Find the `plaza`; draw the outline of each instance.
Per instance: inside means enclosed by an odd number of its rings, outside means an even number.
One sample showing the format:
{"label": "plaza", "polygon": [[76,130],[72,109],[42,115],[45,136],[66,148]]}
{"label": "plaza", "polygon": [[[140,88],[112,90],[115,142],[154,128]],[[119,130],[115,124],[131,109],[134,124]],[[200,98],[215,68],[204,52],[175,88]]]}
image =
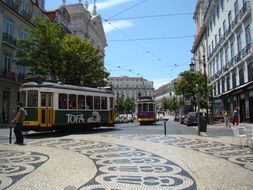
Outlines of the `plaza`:
{"label": "plaza", "polygon": [[100,129],[92,131],[79,133],[45,134],[34,134],[26,136],[26,146],[20,146],[13,144],[8,144],[8,138],[0,144],[1,154],[1,161],[0,189],[34,189],[41,189],[45,190],[58,189],[72,190],[77,189],[101,190],[150,189],[154,190],[173,189],[252,189],[253,161],[252,163],[253,151],[247,147],[241,148],[233,139],[231,133],[231,129],[225,129],[220,126],[216,127],[209,127],[209,132],[207,136],[199,136],[195,134],[197,128],[191,127],[186,127],[173,122],[167,122],[168,135],[164,136],[162,123],[150,126],[140,126],[135,123],[122,125],[117,125],[115,129]]}

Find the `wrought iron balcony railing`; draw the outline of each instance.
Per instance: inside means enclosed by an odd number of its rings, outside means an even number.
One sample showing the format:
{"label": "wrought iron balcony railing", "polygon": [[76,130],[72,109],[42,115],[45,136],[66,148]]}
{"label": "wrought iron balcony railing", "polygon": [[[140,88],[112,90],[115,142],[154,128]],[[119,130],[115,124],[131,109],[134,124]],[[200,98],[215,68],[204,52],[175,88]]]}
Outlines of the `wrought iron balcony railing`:
{"label": "wrought iron balcony railing", "polygon": [[6,32],[3,32],[2,41],[5,42],[6,42],[12,45],[16,46],[17,39],[11,35]]}

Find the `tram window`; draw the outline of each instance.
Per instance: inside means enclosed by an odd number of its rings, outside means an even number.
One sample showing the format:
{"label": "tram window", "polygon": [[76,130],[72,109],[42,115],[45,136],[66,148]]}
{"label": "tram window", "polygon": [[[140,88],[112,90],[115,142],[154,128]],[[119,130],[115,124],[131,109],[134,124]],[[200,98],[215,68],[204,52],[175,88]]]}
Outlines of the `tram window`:
{"label": "tram window", "polygon": [[138,112],[141,112],[142,110],[142,104],[138,104]]}
{"label": "tram window", "polygon": [[114,108],[114,104],[113,106],[114,102],[113,104],[114,100],[113,97],[110,97],[110,108]]}
{"label": "tram window", "polygon": [[93,96],[86,96],[86,109],[93,109]]}
{"label": "tram window", "polygon": [[85,96],[83,95],[78,95],[78,109],[85,109]]}
{"label": "tram window", "polygon": [[43,106],[41,107],[46,106],[46,94],[45,93],[41,93],[41,106]]}
{"label": "tram window", "polygon": [[23,104],[25,108],[26,106],[26,91],[21,91],[20,97],[21,95],[20,99],[22,103],[22,106]]}
{"label": "tram window", "polygon": [[33,90],[29,90],[31,91],[28,91],[28,107],[37,107],[38,105],[38,91]]}
{"label": "tram window", "polygon": [[100,109],[100,97],[98,96],[94,96],[94,105],[95,109]]}
{"label": "tram window", "polygon": [[76,109],[76,95],[72,94],[69,94],[69,109]]}
{"label": "tram window", "polygon": [[154,111],[154,105],[153,104],[149,104],[149,111]]}
{"label": "tram window", "polygon": [[143,111],[148,111],[148,105],[149,104],[145,103],[143,105]]}
{"label": "tram window", "polygon": [[67,109],[67,94],[59,94],[59,109]]}
{"label": "tram window", "polygon": [[101,97],[101,109],[107,109],[107,97]]}

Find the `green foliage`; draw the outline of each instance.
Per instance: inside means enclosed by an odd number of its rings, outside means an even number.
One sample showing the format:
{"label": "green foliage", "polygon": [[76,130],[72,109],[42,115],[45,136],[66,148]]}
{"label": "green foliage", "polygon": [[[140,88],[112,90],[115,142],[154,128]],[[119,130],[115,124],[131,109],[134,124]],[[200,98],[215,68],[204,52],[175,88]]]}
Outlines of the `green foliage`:
{"label": "green foliage", "polygon": [[[196,72],[186,71],[180,74],[181,78],[175,85],[175,91],[177,95],[183,95],[185,100],[190,102],[191,105],[196,105],[196,96],[195,98],[196,92],[196,84],[198,84],[198,88],[200,93],[201,93],[201,98],[200,103],[201,101],[201,107],[203,107],[206,101],[205,92],[205,75],[200,72]],[[208,94],[210,94],[211,87],[208,87]]]}
{"label": "green foliage", "polygon": [[119,113],[130,113],[134,111],[135,101],[129,98],[128,98],[124,100],[123,98],[118,98],[116,101],[116,108]]}
{"label": "green foliage", "polygon": [[86,86],[103,86],[106,84],[104,79],[110,76],[103,66],[101,53],[93,47],[91,43],[78,37],[70,35],[64,33],[62,27],[48,20],[38,19],[34,21],[35,27],[31,29],[29,38],[26,40],[19,40],[18,44],[19,46],[19,50],[17,54],[18,59],[17,64],[19,64],[31,67],[33,72],[36,74],[44,75],[48,75],[52,77],[59,77],[60,80],[70,84],[79,84],[82,80]]}

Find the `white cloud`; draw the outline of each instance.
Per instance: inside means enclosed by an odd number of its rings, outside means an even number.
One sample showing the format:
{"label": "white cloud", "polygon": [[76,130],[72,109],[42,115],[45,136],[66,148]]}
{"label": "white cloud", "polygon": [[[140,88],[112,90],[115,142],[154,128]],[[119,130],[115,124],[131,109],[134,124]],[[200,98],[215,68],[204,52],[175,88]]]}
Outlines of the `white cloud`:
{"label": "white cloud", "polygon": [[173,79],[171,78],[162,78],[158,79],[152,80],[154,85],[154,88],[157,89],[163,85],[164,85],[168,83]]}
{"label": "white cloud", "polygon": [[105,33],[108,33],[114,30],[121,29],[125,28],[132,27],[134,26],[132,22],[127,20],[118,20],[120,21],[109,22],[111,23],[105,22],[104,21],[103,25]]}
{"label": "white cloud", "polygon": [[107,0],[103,2],[100,2],[96,3],[97,9],[99,10],[103,9],[107,9],[121,4],[133,1],[134,0]]}

